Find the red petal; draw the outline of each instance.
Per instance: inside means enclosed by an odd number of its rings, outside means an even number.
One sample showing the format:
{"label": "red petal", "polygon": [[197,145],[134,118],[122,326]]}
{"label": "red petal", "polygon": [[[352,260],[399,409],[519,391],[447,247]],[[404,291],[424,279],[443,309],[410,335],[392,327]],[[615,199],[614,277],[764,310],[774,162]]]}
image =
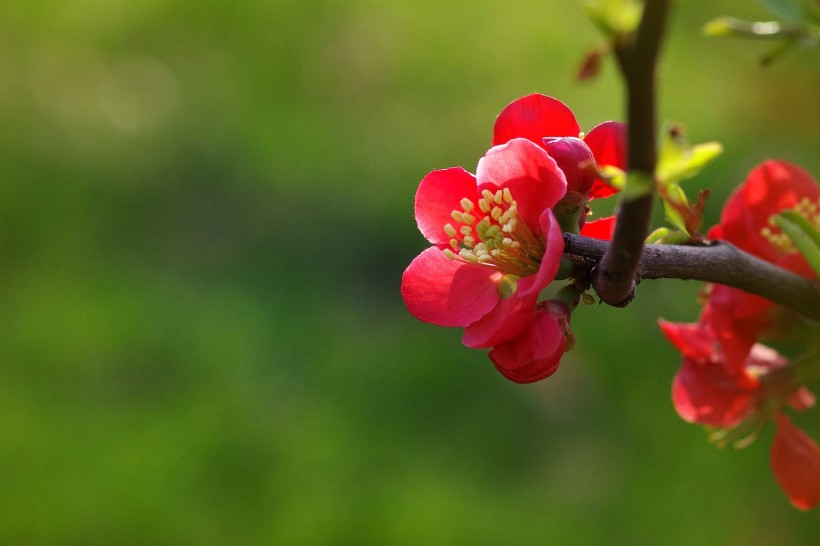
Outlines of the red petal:
{"label": "red petal", "polygon": [[[598,168],[605,166],[612,166],[625,170],[627,166],[627,126],[623,123],[612,121],[607,121],[596,126],[584,137],[584,141],[593,153]],[[617,190],[608,185],[603,179],[598,178],[590,192],[590,199],[601,198],[614,194]]]}
{"label": "red petal", "polygon": [[415,216],[419,229],[426,239],[435,245],[448,246],[450,238],[444,231],[444,226],[448,223],[452,224],[457,231],[460,225],[451,218],[451,211],[456,210],[462,211],[460,200],[466,197],[476,204],[478,199],[476,180],[474,176],[459,167],[430,172],[421,182],[415,195]]}
{"label": "red petal", "polygon": [[498,371],[507,378],[518,383],[528,383],[538,381],[552,375],[558,368],[567,342],[563,326],[557,317],[549,312],[547,308],[539,307],[525,329],[516,337],[493,348],[488,355]]}
{"label": "red petal", "polygon": [[673,382],[672,397],[676,411],[686,421],[722,428],[736,426],[746,418],[753,409],[753,393],[742,388],[735,382],[735,378],[720,363],[706,362],[701,363],[685,358]]}
{"label": "red petal", "polygon": [[585,223],[580,231],[581,235],[603,240],[611,240],[614,232],[616,221],[616,216],[609,216]]}
{"label": "red petal", "polygon": [[774,475],[778,483],[795,507],[802,510],[808,510],[820,503],[820,447],[805,432],[794,426],[785,414],[781,413],[776,416],[777,428],[771,451],[771,464]]}
{"label": "red petal", "polygon": [[606,121],[594,127],[583,139],[592,152],[598,166],[613,166],[625,171],[627,164],[627,126],[621,122],[611,121]]}
{"label": "red petal", "polygon": [[659,319],[659,325],[663,333],[672,344],[687,358],[701,361],[710,359],[716,353],[715,341],[709,329],[700,323],[674,323]]}
{"label": "red petal", "polygon": [[508,188],[518,207],[518,214],[536,235],[541,235],[539,219],[544,210],[551,208],[566,194],[566,179],[554,160],[541,148],[526,139],[514,139],[505,144],[491,148],[479,162],[476,175],[479,189]]}
{"label": "red petal", "polygon": [[493,140],[493,145],[503,144],[515,138],[525,138],[541,145],[541,139],[545,137],[579,136],[580,128],[572,111],[563,103],[554,98],[539,94],[533,94],[514,101],[504,108],[497,119],[494,127]]}
{"label": "red petal", "polygon": [[407,308],[417,319],[442,326],[454,326],[463,327],[475,322],[492,310],[500,298],[497,287],[500,275],[485,267],[447,258],[441,249],[431,246],[414,259],[403,274],[401,290]]}
{"label": "red petal", "polygon": [[500,300],[493,310],[477,321],[465,328],[462,341],[465,346],[473,348],[487,348],[505,342],[519,334],[531,319],[539,293],[523,296],[518,291],[509,297]]}
{"label": "red petal", "polygon": [[552,210],[548,209],[541,214],[540,222],[541,230],[544,235],[545,248],[538,271],[535,275],[522,278],[518,282],[517,293],[522,296],[538,293],[555,279],[563,253],[564,245],[562,233]]}

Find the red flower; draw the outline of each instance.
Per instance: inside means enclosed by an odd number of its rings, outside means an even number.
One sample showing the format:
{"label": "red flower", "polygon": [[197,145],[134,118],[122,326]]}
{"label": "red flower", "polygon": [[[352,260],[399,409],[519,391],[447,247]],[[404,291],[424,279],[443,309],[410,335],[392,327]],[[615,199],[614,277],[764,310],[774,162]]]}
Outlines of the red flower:
{"label": "red flower", "polygon": [[[789,209],[800,209],[810,220],[818,223],[816,208],[820,200],[820,189],[810,175],[800,168],[785,162],[771,160],[763,163],[751,171],[745,182],[736,190],[727,202],[723,210],[720,223],[708,231],[709,238],[724,240],[753,255],[802,276],[814,278],[815,274],[803,256],[793,247],[788,239],[770,220],[774,215]],[[773,327],[778,317],[778,310],[771,301],[730,287],[716,285],[712,288],[708,303],[712,319],[724,335],[730,335],[743,342],[747,349],[766,331]]]}
{"label": "red flower", "polygon": [[820,447],[805,432],[794,426],[786,415],[780,414],[776,418],[777,428],[771,451],[771,463],[773,472],[778,483],[785,492],[794,506],[803,510],[808,510],[820,503]]}
{"label": "red flower", "polygon": [[[793,426],[782,410],[787,406],[801,412],[814,405],[814,396],[797,379],[797,364],[791,366],[785,357],[757,341],[776,324],[781,312],[773,302],[726,286],[715,285],[710,290],[707,303],[697,324],[674,324],[661,321],[661,330],[683,355],[682,366],[674,380],[672,396],[675,407],[683,419],[719,429],[712,437],[723,443],[745,444],[754,439],[766,421],[776,419],[777,432],[772,450],[772,467],[777,481],[795,506],[807,510],[820,502],[820,448],[804,433]],[[796,209],[815,224],[820,222],[817,212],[820,191],[814,181],[805,171],[784,162],[768,161],[753,170],[745,182],[730,198],[723,211],[720,224],[709,230],[709,238],[724,240],[762,259],[809,278],[816,276],[803,257],[769,219],[784,210]]]}
{"label": "red flower", "polygon": [[516,337],[530,322],[533,316],[539,292],[554,279],[563,250],[562,236],[551,209],[566,191],[565,177],[554,161],[543,149],[524,139],[514,139],[503,145],[494,147],[480,160],[475,177],[459,167],[433,172],[423,179],[416,194],[415,213],[419,230],[434,246],[421,253],[405,271],[402,281],[402,294],[409,311],[421,320],[443,326],[465,327],[463,343],[469,347],[492,347]]}
{"label": "red flower", "polygon": [[802,412],[814,405],[814,397],[806,388],[797,384],[787,359],[772,349],[757,343],[750,350],[742,368],[738,369],[727,363],[723,349],[708,320],[695,324],[677,324],[661,321],[661,329],[667,337],[683,354],[683,363],[673,383],[672,398],[677,412],[684,420],[718,429],[711,437],[724,444],[732,442],[741,447],[754,439],[767,421],[774,418],[778,426],[771,454],[771,464],[777,481],[795,507],[808,510],[820,502],[820,448],[805,433],[794,427],[782,410],[787,406]]}
{"label": "red flower", "polygon": [[626,163],[626,126],[620,122],[609,121],[599,124],[581,139],[580,127],[572,111],[562,101],[540,94],[533,94],[513,101],[501,112],[494,126],[493,145],[502,144],[514,138],[526,138],[547,150],[565,173],[568,185],[568,192],[576,192],[590,199],[609,196],[617,191],[597,175],[597,167],[614,166],[624,170]]}

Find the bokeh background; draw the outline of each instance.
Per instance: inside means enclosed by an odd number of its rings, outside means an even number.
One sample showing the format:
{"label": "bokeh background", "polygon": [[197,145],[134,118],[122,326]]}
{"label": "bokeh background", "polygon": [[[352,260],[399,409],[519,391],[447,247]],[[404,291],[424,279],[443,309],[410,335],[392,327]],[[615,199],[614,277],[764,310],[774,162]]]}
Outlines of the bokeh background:
{"label": "bokeh background", "polygon": [[[482,353],[460,346],[460,332],[419,323],[405,311],[399,292],[401,272],[426,244],[415,228],[411,204],[418,181],[431,169],[462,165],[471,171],[489,144],[493,119],[509,101],[534,91],[568,102],[586,129],[605,119],[622,119],[622,89],[611,61],[595,83],[580,85],[572,77],[585,52],[602,43],[579,2],[523,0],[517,2],[413,0],[199,0],[29,0],[0,6],[0,544],[732,544],[817,544],[820,516],[791,509],[769,472],[770,427],[745,451],[718,450],[699,428],[680,421],[669,402],[669,385],[680,359],[657,330],[656,319],[694,320],[698,283],[654,281],[641,284],[636,301],[625,310],[584,306],[573,317],[578,343],[551,380],[523,387],[502,379]],[[768,156],[788,159],[820,174],[817,52],[799,51],[764,70],[756,62],[770,45],[701,37],[700,25],[715,16],[768,17],[754,2],[678,2],[661,67],[661,117],[686,122],[693,141],[720,140],[727,152],[688,186],[714,188],[707,220],[716,221],[722,201],[751,167]],[[796,416],[796,422],[820,438],[816,414]]]}

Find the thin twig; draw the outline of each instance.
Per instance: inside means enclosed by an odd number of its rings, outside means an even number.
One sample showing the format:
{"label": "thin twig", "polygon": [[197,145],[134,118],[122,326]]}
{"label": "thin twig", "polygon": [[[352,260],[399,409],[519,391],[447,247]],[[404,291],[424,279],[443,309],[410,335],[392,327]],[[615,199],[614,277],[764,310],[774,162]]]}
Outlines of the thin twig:
{"label": "thin twig", "polygon": [[[644,247],[637,270],[638,278],[643,279],[671,278],[709,282],[730,286],[765,298],[798,312],[808,318],[820,321],[820,289],[816,281],[799,276],[745,252],[726,242],[717,242],[707,245],[694,246],[682,245],[648,245]],[[600,265],[595,262],[606,254],[611,245],[605,241],[564,233],[565,254],[586,258],[586,267],[590,268],[594,278],[594,269]],[[590,272],[578,272],[587,276]]]}
{"label": "thin twig", "polygon": [[[656,132],[656,84],[655,69],[669,9],[669,0],[647,0],[641,22],[635,35],[623,35],[615,38],[614,51],[627,88],[628,156],[628,169],[632,180],[653,181],[657,155]],[[611,305],[626,306],[634,296],[634,282],[644,243],[649,230],[654,193],[654,184],[650,183],[640,196],[624,198],[620,208],[611,246],[599,265],[593,278],[593,285],[596,292],[603,301]]]}

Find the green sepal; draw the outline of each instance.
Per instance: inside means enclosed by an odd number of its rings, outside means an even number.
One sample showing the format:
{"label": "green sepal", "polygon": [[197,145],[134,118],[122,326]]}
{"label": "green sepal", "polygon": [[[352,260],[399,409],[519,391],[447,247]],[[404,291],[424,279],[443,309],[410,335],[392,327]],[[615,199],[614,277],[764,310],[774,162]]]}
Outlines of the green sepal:
{"label": "green sepal", "polygon": [[581,215],[586,212],[586,205],[587,201],[586,196],[574,191],[569,191],[553,208],[553,212],[562,232],[578,234],[580,230],[578,226]]}
{"label": "green sepal", "polygon": [[562,255],[558,270],[555,276],[555,280],[563,280],[571,278],[575,273],[576,264],[570,257],[566,255]]}

